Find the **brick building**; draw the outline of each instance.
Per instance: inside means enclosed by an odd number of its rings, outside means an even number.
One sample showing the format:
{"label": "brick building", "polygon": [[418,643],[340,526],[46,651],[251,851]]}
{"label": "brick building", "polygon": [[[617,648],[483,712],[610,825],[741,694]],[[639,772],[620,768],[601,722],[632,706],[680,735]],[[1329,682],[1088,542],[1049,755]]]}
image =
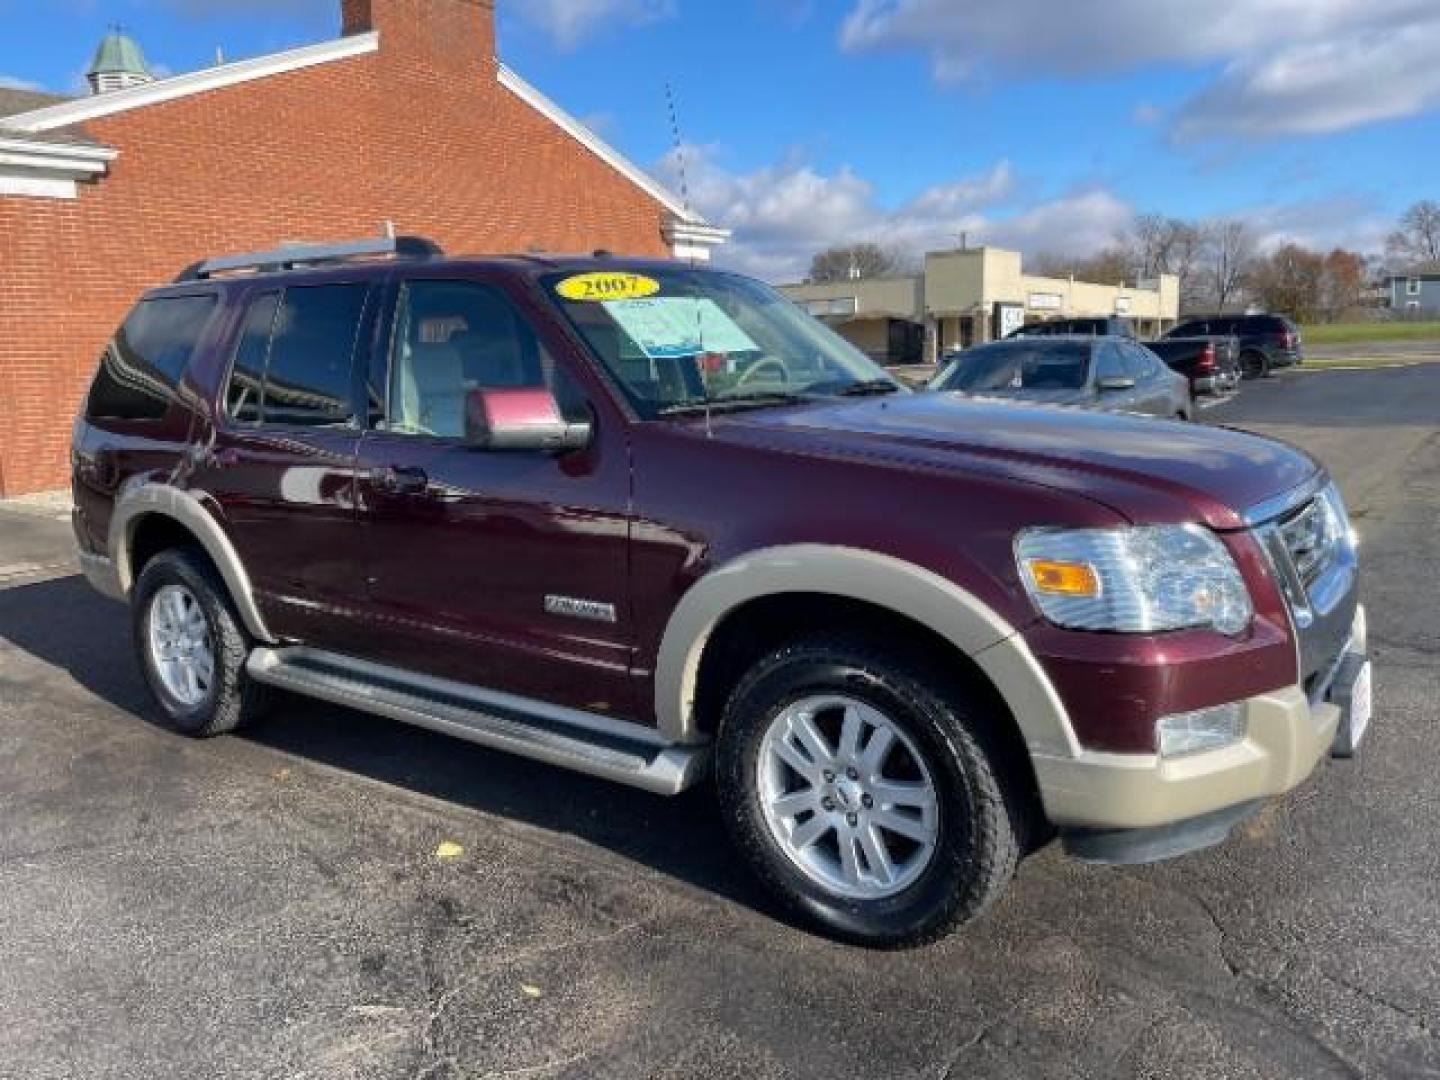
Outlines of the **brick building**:
{"label": "brick building", "polygon": [[335,40],[160,80],[128,79],[124,88],[71,100],[0,89],[0,497],[64,486],[70,422],[103,346],[139,292],[207,254],[273,247],[284,241],[321,241],[377,234],[384,225],[434,238],[451,251],[594,250],[703,259],[725,236],[496,59],[493,0],[342,0],[342,35]]}

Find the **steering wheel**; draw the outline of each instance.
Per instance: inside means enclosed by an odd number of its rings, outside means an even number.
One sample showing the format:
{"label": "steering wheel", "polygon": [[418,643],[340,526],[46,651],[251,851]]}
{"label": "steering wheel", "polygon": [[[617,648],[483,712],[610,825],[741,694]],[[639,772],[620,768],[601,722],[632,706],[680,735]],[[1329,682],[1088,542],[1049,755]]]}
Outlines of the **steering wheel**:
{"label": "steering wheel", "polygon": [[789,369],[782,360],[776,357],[768,356],[762,358],[748,368],[736,381],[736,387],[745,386],[757,378],[757,373],[763,370],[770,369],[777,370],[779,374],[779,381],[788,386],[791,380]]}

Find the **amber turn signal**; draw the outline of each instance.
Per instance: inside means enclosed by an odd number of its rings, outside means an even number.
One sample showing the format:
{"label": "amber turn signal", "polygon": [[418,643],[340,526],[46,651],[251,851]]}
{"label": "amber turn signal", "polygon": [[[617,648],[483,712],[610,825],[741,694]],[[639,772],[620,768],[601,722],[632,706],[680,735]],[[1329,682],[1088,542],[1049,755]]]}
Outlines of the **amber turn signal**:
{"label": "amber turn signal", "polygon": [[1035,588],[1040,592],[1057,595],[1090,597],[1100,595],[1100,583],[1090,564],[1051,560],[1035,559],[1029,562],[1028,566]]}

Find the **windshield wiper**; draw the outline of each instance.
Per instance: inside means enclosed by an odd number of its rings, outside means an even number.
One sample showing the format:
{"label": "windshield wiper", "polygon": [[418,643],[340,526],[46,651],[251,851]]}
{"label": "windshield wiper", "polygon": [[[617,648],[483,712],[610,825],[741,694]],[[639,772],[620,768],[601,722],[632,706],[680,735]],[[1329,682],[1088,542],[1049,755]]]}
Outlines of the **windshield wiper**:
{"label": "windshield wiper", "polygon": [[670,416],[700,414],[708,410],[716,412],[733,411],[749,408],[760,408],[781,405],[802,403],[809,399],[799,394],[785,391],[746,393],[721,395],[707,399],[692,399],[664,407],[658,411],[658,416]]}
{"label": "windshield wiper", "polygon": [[838,396],[847,397],[877,396],[901,392],[902,387],[894,381],[889,379],[872,379],[856,382],[836,391]]}

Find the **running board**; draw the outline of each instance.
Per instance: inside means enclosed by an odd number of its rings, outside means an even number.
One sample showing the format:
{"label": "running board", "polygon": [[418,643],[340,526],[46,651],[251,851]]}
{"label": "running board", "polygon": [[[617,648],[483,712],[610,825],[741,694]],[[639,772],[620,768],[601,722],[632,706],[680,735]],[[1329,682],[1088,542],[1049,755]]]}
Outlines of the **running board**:
{"label": "running board", "polygon": [[612,718],[452,682],[305,647],[254,649],[247,662],[248,674],[259,683],[390,718],[475,743],[663,795],[674,795],[700,782],[708,763],[708,747],[672,745],[664,741],[654,729]]}

